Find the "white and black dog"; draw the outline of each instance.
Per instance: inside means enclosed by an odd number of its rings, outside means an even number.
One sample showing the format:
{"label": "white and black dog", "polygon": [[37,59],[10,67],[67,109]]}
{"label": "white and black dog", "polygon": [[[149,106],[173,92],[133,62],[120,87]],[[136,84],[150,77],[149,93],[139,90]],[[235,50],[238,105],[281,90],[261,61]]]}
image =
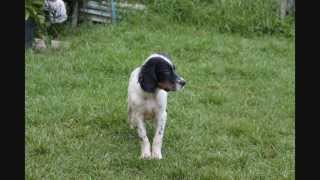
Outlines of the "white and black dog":
{"label": "white and black dog", "polygon": [[[144,159],[147,158],[162,159],[161,149],[163,136],[167,117],[166,107],[167,105],[167,91],[176,91],[182,89],[186,82],[183,78],[179,77],[175,72],[175,67],[168,55],[161,53],[156,53],[150,55],[141,66],[137,68],[132,72],[129,80],[128,93],[128,119],[130,127],[133,128],[136,126],[141,145],[141,154],[140,158]],[[146,118],[154,121],[155,129],[155,133],[152,144],[152,148],[150,147],[150,143],[146,133],[145,122]]]}

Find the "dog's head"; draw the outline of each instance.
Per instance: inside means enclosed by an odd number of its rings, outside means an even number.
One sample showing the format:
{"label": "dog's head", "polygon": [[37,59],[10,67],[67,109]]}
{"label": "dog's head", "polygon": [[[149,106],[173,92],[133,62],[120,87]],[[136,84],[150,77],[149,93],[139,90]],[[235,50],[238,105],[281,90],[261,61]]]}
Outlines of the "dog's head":
{"label": "dog's head", "polygon": [[183,88],[186,83],[186,82],[183,78],[176,74],[175,70],[175,65],[171,62],[170,58],[166,54],[162,54],[158,53],[159,54],[152,54],[145,62],[142,66],[141,69],[139,76],[139,82],[143,90],[149,92],[153,92],[158,88],[162,89],[166,91],[177,91]]}

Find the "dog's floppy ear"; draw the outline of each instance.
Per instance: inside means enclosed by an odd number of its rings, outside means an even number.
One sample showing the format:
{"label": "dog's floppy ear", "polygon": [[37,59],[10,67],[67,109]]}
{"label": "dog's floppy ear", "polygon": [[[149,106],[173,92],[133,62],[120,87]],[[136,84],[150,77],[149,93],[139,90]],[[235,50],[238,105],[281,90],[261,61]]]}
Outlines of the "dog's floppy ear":
{"label": "dog's floppy ear", "polygon": [[142,89],[145,91],[150,92],[154,92],[157,87],[158,80],[156,74],[156,61],[155,61],[151,59],[143,65],[139,74],[139,80],[138,80],[140,84]]}

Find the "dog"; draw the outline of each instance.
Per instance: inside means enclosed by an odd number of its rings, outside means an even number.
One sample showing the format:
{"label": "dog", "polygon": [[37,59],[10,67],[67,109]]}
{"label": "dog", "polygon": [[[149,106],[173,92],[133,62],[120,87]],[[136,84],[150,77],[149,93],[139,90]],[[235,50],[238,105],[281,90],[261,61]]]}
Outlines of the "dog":
{"label": "dog", "polygon": [[[141,152],[140,159],[162,159],[161,149],[165,126],[167,118],[167,113],[166,109],[167,105],[167,94],[171,91],[177,91],[181,89],[185,86],[186,82],[183,78],[176,74],[175,70],[175,66],[170,59],[169,55],[162,53],[154,53],[149,56],[140,67],[138,67],[132,71],[129,79],[128,90],[128,121],[131,129],[137,128],[139,138],[141,147]],[[152,150],[150,147],[150,143],[146,133],[145,122],[146,119],[152,120],[155,128],[155,133],[152,144]]]}

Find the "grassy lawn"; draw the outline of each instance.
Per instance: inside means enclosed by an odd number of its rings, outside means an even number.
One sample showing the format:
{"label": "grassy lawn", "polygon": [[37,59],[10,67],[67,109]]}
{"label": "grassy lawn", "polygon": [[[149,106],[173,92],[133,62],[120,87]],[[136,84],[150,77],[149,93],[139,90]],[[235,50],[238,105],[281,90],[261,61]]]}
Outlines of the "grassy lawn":
{"label": "grassy lawn", "polygon": [[[192,179],[234,179],[251,180],[264,179],[269,180],[294,179],[294,65],[294,39],[268,36],[246,38],[238,35],[216,33],[205,29],[198,29],[192,26],[172,25],[166,27],[142,26],[123,23],[117,26],[84,26],[65,39],[72,43],[69,49],[39,53],[26,51],[26,179]],[[168,105],[168,118],[163,145],[163,160],[139,160],[140,149],[136,131],[128,128],[126,107],[127,85],[130,72],[142,63],[149,54],[156,51],[161,51],[170,54],[179,74],[187,80],[187,85],[182,91],[169,94]],[[153,132],[149,124],[149,137],[153,137]]]}

